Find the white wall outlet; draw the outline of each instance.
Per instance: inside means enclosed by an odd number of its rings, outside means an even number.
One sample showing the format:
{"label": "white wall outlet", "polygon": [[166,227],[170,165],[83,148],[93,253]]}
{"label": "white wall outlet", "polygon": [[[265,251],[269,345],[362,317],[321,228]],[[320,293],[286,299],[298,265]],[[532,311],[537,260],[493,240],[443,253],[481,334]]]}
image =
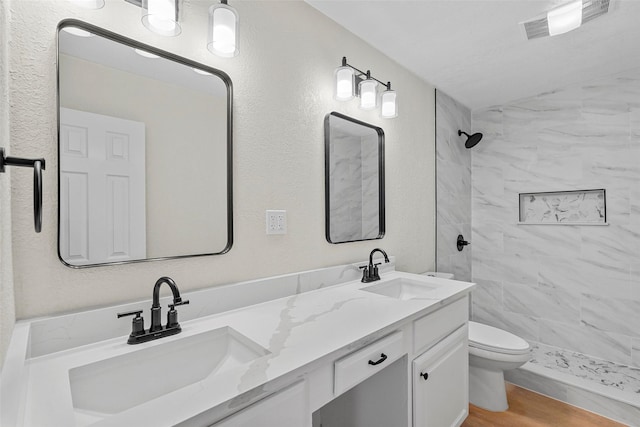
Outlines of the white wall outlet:
{"label": "white wall outlet", "polygon": [[287,234],[287,223],[286,210],[266,210],[266,234]]}

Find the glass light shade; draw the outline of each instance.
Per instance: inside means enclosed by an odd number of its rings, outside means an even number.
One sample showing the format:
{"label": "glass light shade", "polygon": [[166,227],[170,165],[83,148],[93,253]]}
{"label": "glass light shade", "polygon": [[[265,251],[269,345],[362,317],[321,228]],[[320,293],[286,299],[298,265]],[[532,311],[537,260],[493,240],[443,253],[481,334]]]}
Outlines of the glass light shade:
{"label": "glass light shade", "polygon": [[336,69],[335,74],[336,87],[335,88],[335,99],[341,101],[348,101],[354,97],[354,91],[355,81],[354,70],[348,66],[344,66]]}
{"label": "glass light shade", "polygon": [[398,116],[396,96],[397,97],[396,91],[392,90],[387,90],[382,93],[381,100],[381,117],[386,118],[394,118]]}
{"label": "glass light shade", "polygon": [[360,104],[360,108],[364,110],[372,110],[376,108],[377,104],[377,93],[376,89],[378,84],[375,80],[371,79],[367,79],[359,82]]}
{"label": "glass light shade", "polygon": [[142,0],[142,22],[145,27],[154,33],[165,36],[178,36],[181,32],[181,28],[178,22],[178,0]]}
{"label": "glass light shade", "polygon": [[209,12],[209,17],[208,40],[207,49],[214,54],[223,57],[233,57],[237,55],[239,51],[238,44],[238,15],[236,10],[226,4],[222,3],[210,7]]}
{"label": "glass light shade", "polygon": [[577,0],[552,10],[547,13],[547,18],[549,31],[549,35],[553,36],[555,35],[562,34],[575,29],[581,25],[582,21],[582,0]]}
{"label": "glass light shade", "polygon": [[81,7],[88,9],[100,9],[105,5],[105,1],[103,0],[72,0],[72,2]]}

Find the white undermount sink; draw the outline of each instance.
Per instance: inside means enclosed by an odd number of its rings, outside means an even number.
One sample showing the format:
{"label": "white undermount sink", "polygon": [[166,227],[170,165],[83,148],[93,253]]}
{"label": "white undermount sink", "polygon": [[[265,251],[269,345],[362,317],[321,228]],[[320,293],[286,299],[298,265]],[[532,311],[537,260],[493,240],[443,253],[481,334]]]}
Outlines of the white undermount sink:
{"label": "white undermount sink", "polygon": [[231,328],[225,327],[171,341],[108,359],[71,369],[69,375],[74,410],[90,415],[102,417],[118,413],[209,377],[248,363],[267,354],[267,350]]}
{"label": "white undermount sink", "polygon": [[415,298],[429,298],[429,294],[433,291],[441,288],[442,285],[404,278],[397,278],[392,280],[384,282],[363,288],[361,290],[374,293],[385,296],[402,300],[407,300]]}

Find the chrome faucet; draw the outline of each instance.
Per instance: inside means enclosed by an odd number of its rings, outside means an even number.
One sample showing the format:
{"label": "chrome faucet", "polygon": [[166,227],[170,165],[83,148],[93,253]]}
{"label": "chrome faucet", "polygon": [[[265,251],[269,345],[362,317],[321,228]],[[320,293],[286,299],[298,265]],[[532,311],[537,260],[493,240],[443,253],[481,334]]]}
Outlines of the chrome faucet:
{"label": "chrome faucet", "polygon": [[[149,330],[144,330],[144,320],[141,316],[142,310],[116,314],[118,318],[126,316],[135,316],[132,322],[132,331],[127,342],[130,344],[136,344],[176,334],[181,332],[181,328],[177,320],[177,312],[174,306],[189,304],[189,300],[182,300],[177,286],[171,278],[167,277],[162,277],[156,281],[153,290],[153,300],[151,310],[151,324]],[[167,324],[163,327],[161,323],[160,288],[163,283],[166,283],[171,289],[173,296],[173,304],[169,304],[169,310],[167,314]]]}
{"label": "chrome faucet", "polygon": [[384,257],[385,263],[389,263],[389,259],[385,251],[379,248],[374,248],[371,252],[369,256],[369,262],[368,266],[359,267],[363,270],[363,276],[361,281],[365,283],[376,281],[381,279],[380,278],[377,267],[380,263],[373,264],[373,256],[375,252],[380,252]]}

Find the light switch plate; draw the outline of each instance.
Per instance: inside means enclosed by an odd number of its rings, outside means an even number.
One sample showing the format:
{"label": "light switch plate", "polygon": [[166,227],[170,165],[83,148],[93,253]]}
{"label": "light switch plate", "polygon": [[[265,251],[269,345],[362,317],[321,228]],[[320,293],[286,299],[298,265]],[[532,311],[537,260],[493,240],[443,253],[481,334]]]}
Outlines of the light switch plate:
{"label": "light switch plate", "polygon": [[287,221],[286,210],[266,210],[266,234],[287,234]]}

